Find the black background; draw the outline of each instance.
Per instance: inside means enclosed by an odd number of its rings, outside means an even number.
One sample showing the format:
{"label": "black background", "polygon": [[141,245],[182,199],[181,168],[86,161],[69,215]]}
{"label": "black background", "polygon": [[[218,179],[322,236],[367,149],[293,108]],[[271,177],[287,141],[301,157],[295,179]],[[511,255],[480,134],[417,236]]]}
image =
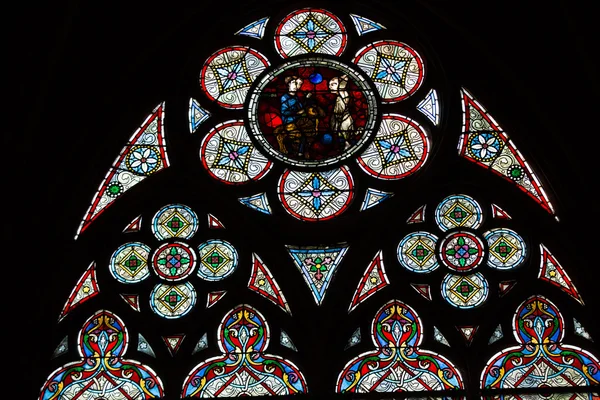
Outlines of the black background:
{"label": "black background", "polygon": [[[592,13],[576,2],[545,2],[543,7],[510,2],[383,1],[326,3],[322,5],[341,16],[348,29],[352,29],[347,11],[371,18],[390,28],[349,43],[348,57],[364,44],[381,37],[403,40],[417,48],[429,63],[431,73],[425,85],[442,91],[442,103],[449,107],[441,129],[432,129],[434,146],[430,164],[421,173],[400,182],[381,182],[361,176],[358,168],[353,169],[359,191],[351,212],[328,223],[303,224],[288,217],[272,196],[273,218],[255,213],[238,204],[234,198],[272,188],[282,167],[278,165],[265,181],[242,187],[227,187],[210,180],[198,161],[197,150],[202,134],[189,135],[186,124],[187,100],[193,96],[215,114],[200,130],[232,116],[209,102],[197,86],[198,71],[209,54],[226,45],[245,44],[259,48],[273,63],[278,59],[268,38],[278,20],[293,9],[310,5],[302,2],[195,2],[175,5],[147,2],[114,2],[91,3],[75,2],[30,7],[15,19],[18,25],[7,41],[17,52],[3,62],[11,68],[5,78],[14,91],[5,110],[4,147],[9,180],[4,191],[6,213],[5,286],[15,293],[5,295],[5,329],[11,331],[8,346],[18,352],[19,393],[14,398],[35,398],[49,372],[75,358],[75,333],[96,307],[106,307],[123,316],[132,336],[128,357],[150,364],[167,383],[168,395],[173,396],[194,364],[217,353],[214,344],[216,326],[229,307],[247,300],[260,309],[271,323],[274,339],[269,350],[292,360],[304,371],[311,392],[331,391],[338,372],[351,357],[372,347],[366,332],[377,308],[395,296],[412,305],[425,320],[425,334],[431,335],[432,324],[440,327],[453,346],[450,350],[427,338],[423,347],[443,353],[475,377],[490,355],[515,342],[510,333],[509,317],[521,300],[540,289],[561,307],[570,329],[573,315],[599,340],[597,284],[598,277],[597,244],[597,70]],[[483,307],[472,312],[452,312],[434,291],[434,308],[411,290],[406,279],[420,280],[400,270],[392,255],[400,238],[414,229],[403,222],[420,204],[428,203],[430,212],[441,198],[456,191],[471,194],[488,206],[493,201],[513,215],[512,227],[527,237],[534,252],[520,282],[497,308]],[[205,212],[215,213],[229,229],[217,233],[238,246],[244,269],[222,285],[231,291],[216,308],[201,310],[206,290],[221,289],[194,280],[200,298],[194,314],[170,325],[148,312],[140,319],[111,290],[129,292],[110,280],[105,265],[112,251],[126,239],[119,232],[134,217],[143,212],[147,221],[161,205],[178,200],[192,206],[203,220]],[[509,183],[456,156],[455,144],[460,134],[460,106],[457,89],[461,84],[470,90],[505,129],[542,179],[561,219],[558,223],[533,201]],[[137,187],[97,220],[79,240],[73,241],[76,228],[102,178],[127,139],[150,111],[163,100],[167,100],[165,127],[172,167]],[[343,242],[351,243],[347,270],[342,265],[321,309],[317,308],[281,245]],[[289,318],[254,293],[237,294],[246,285],[251,251],[257,252],[271,269],[290,303],[295,318]],[[348,316],[345,310],[365,266],[378,249],[383,247],[392,284]],[[538,261],[535,248],[540,241],[547,245],[569,273],[587,304],[583,308],[549,284],[535,280]],[[56,318],[78,277],[92,260],[97,260],[102,294],[56,326]],[[397,191],[393,200],[356,216],[366,186]],[[273,15],[263,42],[231,35],[245,24],[266,15]],[[176,358],[169,357],[158,336],[181,331],[189,335]],[[483,326],[471,348],[465,348],[453,325],[475,321]],[[144,334],[157,352],[159,363],[134,351],[138,330]],[[277,344],[279,327],[288,331],[301,353],[295,354]],[[364,341],[353,351],[342,352],[346,340],[360,323]],[[71,353],[48,362],[56,344],[69,333]],[[208,331],[210,348],[192,359],[188,356],[202,332]],[[502,322],[506,337],[494,347],[486,342],[497,323]],[[428,89],[395,109],[415,117],[414,105]],[[568,332],[565,341],[593,350],[595,345]],[[152,281],[139,288],[144,308],[145,304]],[[214,234],[203,229],[193,244]],[[154,246],[147,231],[137,236]],[[506,279],[500,274],[489,274],[490,279]],[[421,228],[433,231],[431,220]]]}

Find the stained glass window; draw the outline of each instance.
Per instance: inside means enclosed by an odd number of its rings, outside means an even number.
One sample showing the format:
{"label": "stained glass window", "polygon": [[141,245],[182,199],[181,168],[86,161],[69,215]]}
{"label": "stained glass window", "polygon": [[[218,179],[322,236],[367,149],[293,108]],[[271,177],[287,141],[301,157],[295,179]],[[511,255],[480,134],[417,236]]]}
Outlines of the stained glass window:
{"label": "stained glass window", "polygon": [[[33,386],[39,399],[121,399],[268,396],[303,398],[398,398],[598,398],[600,387],[594,242],[586,182],[575,164],[581,153],[567,154],[568,147],[581,149],[590,114],[546,111],[534,105],[519,84],[531,81],[529,58],[517,39],[489,52],[481,42],[486,35],[512,36],[510,19],[468,10],[387,1],[296,4],[267,0],[223,5],[198,4],[179,17],[170,14],[175,4],[123,13],[131,26],[106,33],[114,40],[115,52],[109,56],[96,40],[73,42],[65,49],[97,61],[69,63],[63,74],[85,77],[65,90],[74,97],[39,130],[61,146],[36,174],[52,173],[53,200],[30,207],[16,205],[7,213],[26,250],[9,247],[8,267],[16,261],[28,280],[16,279],[19,296],[5,296],[6,306],[21,309],[22,298],[39,300],[31,358]],[[555,69],[546,83],[556,88],[557,77],[570,77],[554,101],[567,108],[576,75],[567,69],[581,70],[570,46],[564,55],[566,72]],[[454,18],[464,21],[464,33],[446,22]],[[49,129],[60,114],[63,132]],[[51,232],[31,241],[36,228]]]}

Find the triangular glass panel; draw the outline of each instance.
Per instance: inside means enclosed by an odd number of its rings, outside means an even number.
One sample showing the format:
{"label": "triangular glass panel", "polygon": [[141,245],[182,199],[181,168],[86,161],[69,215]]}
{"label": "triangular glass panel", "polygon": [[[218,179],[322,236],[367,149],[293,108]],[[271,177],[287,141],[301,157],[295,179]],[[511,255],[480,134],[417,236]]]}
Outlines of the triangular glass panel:
{"label": "triangular glass panel", "polygon": [[422,205],[414,212],[411,215],[407,220],[406,223],[409,224],[423,223],[425,220],[425,215],[426,205]]}
{"label": "triangular glass panel", "polygon": [[512,182],[531,197],[550,213],[554,215],[554,209],[547,196],[537,176],[506,133],[486,110],[466,89],[462,88],[461,95],[463,114],[463,131],[458,146],[459,155],[495,173]]}
{"label": "triangular glass panel", "polygon": [[458,326],[456,327],[461,334],[465,340],[467,346],[470,346],[476,333],[478,329],[478,326]]}
{"label": "triangular glass panel", "polygon": [[495,204],[491,204],[492,213],[492,217],[498,219],[511,220],[512,218],[507,212],[497,205]]}
{"label": "triangular glass panel", "polygon": [[383,201],[393,196],[395,194],[392,192],[387,192],[374,189],[368,188],[361,206],[360,211],[363,211],[379,204]]}
{"label": "triangular glass panel", "polygon": [[135,294],[120,294],[120,297],[133,309],[138,312],[140,312],[140,310],[139,295]]}
{"label": "triangular glass panel", "polygon": [[246,197],[238,198],[238,201],[242,204],[262,213],[270,215],[272,214],[272,212],[265,192],[261,193]]}
{"label": "triangular glass panel", "polygon": [[584,303],[576,288],[571,280],[566,273],[564,269],[558,262],[556,259],[543,244],[540,244],[541,262],[538,277],[540,279],[548,282],[558,287],[583,305]]}
{"label": "triangular glass panel", "polygon": [[287,302],[282,292],[269,269],[266,266],[257,254],[253,253],[252,256],[252,269],[250,279],[248,283],[248,288],[266,298],[291,315],[291,311]]}
{"label": "triangular glass panel", "polygon": [[96,277],[96,263],[93,261],[88,267],[77,283],[63,308],[58,321],[62,321],[71,310],[77,306],[85,302],[99,294],[100,291],[98,285]]}
{"label": "triangular glass panel", "polygon": [[198,341],[194,348],[192,352],[192,355],[197,353],[207,348],[208,346],[207,337],[207,333],[205,332]]}
{"label": "triangular glass panel", "polygon": [[423,100],[417,105],[417,109],[431,121],[435,126],[439,125],[440,119],[440,105],[438,99],[437,91],[435,89],[431,89],[427,94]]}
{"label": "triangular glass panel", "polygon": [[503,338],[503,334],[501,325],[499,324],[494,331],[491,336],[488,342],[488,345],[490,345]]}
{"label": "triangular glass panel", "polygon": [[142,219],[142,215],[140,215],[135,218],[123,229],[123,233],[130,233],[139,232],[141,228]]}
{"label": "triangular glass panel", "polygon": [[447,346],[450,347],[450,345],[446,338],[445,337],[435,325],[434,328],[434,340]]}
{"label": "triangular glass panel", "polygon": [[577,319],[573,318],[574,326],[574,330],[575,334],[593,342],[593,340],[591,336]]}
{"label": "triangular glass panel", "polygon": [[258,39],[262,39],[265,29],[267,23],[270,17],[265,17],[258,20],[247,25],[234,34],[239,35],[246,36]]}
{"label": "triangular glass panel", "polygon": [[207,120],[211,115],[211,113],[202,107],[196,99],[190,98],[189,105],[189,111],[188,115],[189,123],[189,130],[191,134],[195,133],[200,124]]}
{"label": "triangular glass panel", "polygon": [[214,215],[209,213],[208,216],[208,227],[211,229],[225,229],[225,227],[219,219],[214,216]]}
{"label": "triangular glass panel", "polygon": [[414,284],[412,283],[409,285],[423,297],[429,301],[432,301],[432,297],[430,289],[430,285],[426,284]]}
{"label": "triangular glass panel", "polygon": [[289,336],[285,331],[281,330],[280,339],[280,344],[294,351],[297,351],[297,349]]}
{"label": "triangular glass panel", "polygon": [[345,350],[358,344],[361,342],[361,331],[359,326],[353,333],[349,339],[344,349]]}
{"label": "triangular glass panel", "polygon": [[503,297],[505,295],[516,285],[517,281],[515,280],[509,280],[507,281],[503,281],[499,282],[499,297]]}
{"label": "triangular glass panel", "polygon": [[156,357],[154,352],[152,348],[148,342],[141,333],[138,333],[138,341],[137,350],[142,353],[146,354],[154,358]]}
{"label": "triangular glass panel", "polygon": [[54,351],[52,355],[52,359],[53,359],[62,355],[68,352],[68,336],[65,336],[61,341]]}
{"label": "triangular glass panel", "polygon": [[296,266],[301,273],[305,282],[311,291],[316,303],[319,305],[323,302],[326,292],[332,280],[339,265],[343,259],[349,247],[345,242],[334,246],[299,246],[285,245]]}
{"label": "triangular glass panel", "polygon": [[354,14],[349,14],[353,22],[357,32],[359,36],[375,31],[379,30],[386,29],[383,25],[361,16]]}
{"label": "triangular glass panel", "polygon": [[207,296],[207,300],[206,307],[207,309],[213,306],[221,299],[224,297],[227,292],[226,290],[221,290],[223,291],[219,291],[209,292]]}
{"label": "triangular glass panel", "polygon": [[172,357],[176,354],[186,336],[185,334],[178,334],[176,335],[162,336],[162,338],[170,353]]}
{"label": "triangular glass panel", "polygon": [[355,292],[348,311],[349,313],[354,310],[357,306],[378,291],[389,285],[389,280],[385,271],[385,267],[383,261],[383,255],[382,250],[379,250],[374,257],[363,275]]}

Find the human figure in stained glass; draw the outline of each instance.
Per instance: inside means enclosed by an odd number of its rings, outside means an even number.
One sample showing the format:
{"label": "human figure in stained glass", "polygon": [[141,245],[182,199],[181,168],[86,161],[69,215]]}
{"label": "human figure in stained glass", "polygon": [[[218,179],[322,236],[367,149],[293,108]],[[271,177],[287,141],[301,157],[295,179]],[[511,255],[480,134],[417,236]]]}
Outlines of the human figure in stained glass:
{"label": "human figure in stained glass", "polygon": [[303,113],[303,106],[298,96],[298,92],[303,82],[302,78],[295,76],[289,76],[284,79],[289,91],[281,96],[281,115],[283,123],[287,124],[295,122],[301,113]]}
{"label": "human figure in stained glass", "polygon": [[338,133],[339,137],[345,142],[344,149],[348,149],[350,146],[349,139],[351,134],[354,130],[354,122],[349,109],[350,97],[346,87],[348,80],[348,75],[343,75],[341,76],[332,78],[329,82],[329,88],[331,92],[336,95],[335,103],[333,109],[330,121],[330,127],[333,132]]}

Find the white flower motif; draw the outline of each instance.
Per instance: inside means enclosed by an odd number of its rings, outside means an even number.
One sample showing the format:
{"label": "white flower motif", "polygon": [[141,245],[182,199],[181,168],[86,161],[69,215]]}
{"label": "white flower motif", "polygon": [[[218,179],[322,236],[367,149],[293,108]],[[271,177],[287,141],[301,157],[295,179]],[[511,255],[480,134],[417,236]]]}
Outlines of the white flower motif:
{"label": "white flower motif", "polygon": [[137,171],[141,172],[145,174],[149,171],[153,170],[158,162],[156,155],[150,148],[140,148],[133,151],[132,156],[134,160],[131,164],[131,167]]}
{"label": "white flower motif", "polygon": [[476,137],[477,143],[472,144],[472,149],[479,151],[479,156],[482,158],[491,158],[498,152],[498,148],[494,146],[496,145],[497,140],[493,135],[489,134],[482,134]]}

